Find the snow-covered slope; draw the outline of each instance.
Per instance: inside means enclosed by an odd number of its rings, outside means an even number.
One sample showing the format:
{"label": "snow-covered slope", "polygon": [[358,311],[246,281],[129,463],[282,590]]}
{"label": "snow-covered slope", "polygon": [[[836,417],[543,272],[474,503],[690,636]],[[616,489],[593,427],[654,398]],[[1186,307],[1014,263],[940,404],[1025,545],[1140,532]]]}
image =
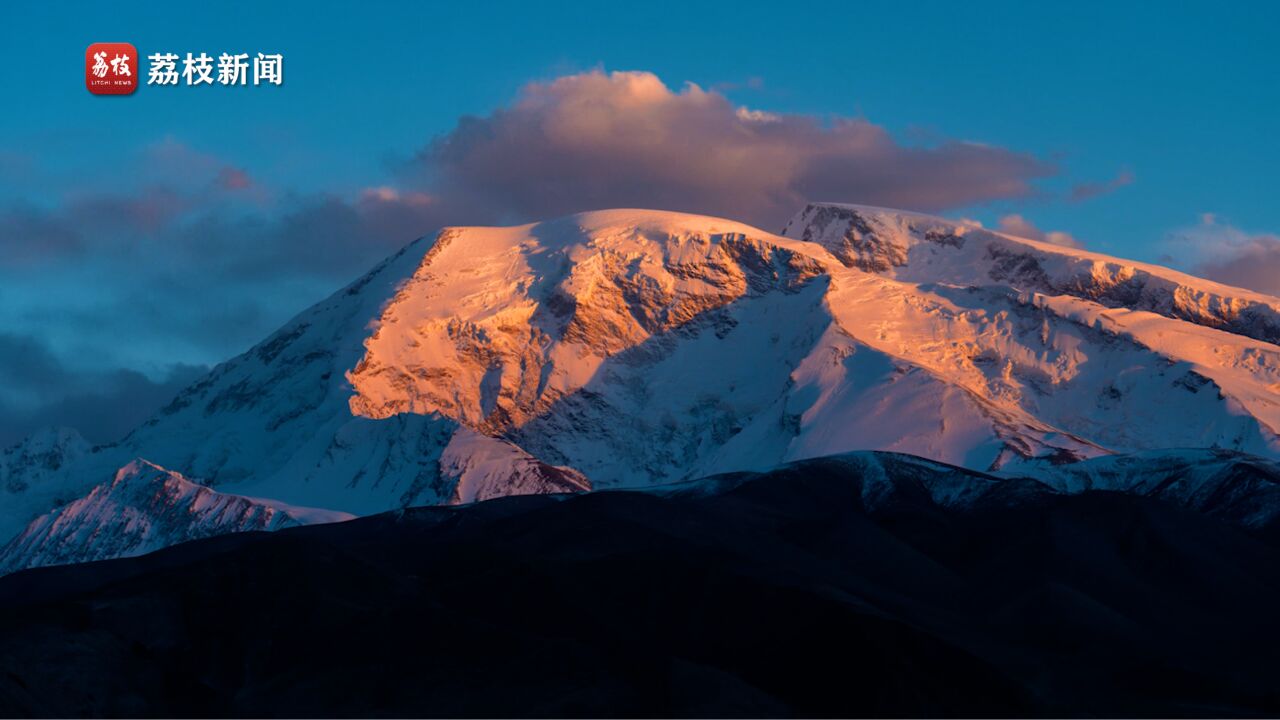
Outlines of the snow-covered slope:
{"label": "snow-covered slope", "polygon": [[36,518],[0,551],[0,573],[24,568],[141,555],[180,542],[234,532],[275,530],[295,525],[346,520],[355,516],[339,512],[289,506],[279,502],[219,493],[141,459],[122,466],[113,479],[92,489],[88,494]]}
{"label": "snow-covered slope", "polygon": [[1169,447],[1221,447],[1274,456],[1278,448],[1276,430],[1280,425],[1280,347],[1276,346],[1280,299],[1201,280],[1163,268],[1009,236],[927,216],[855,206],[820,204],[805,208],[783,232],[830,248],[847,266],[866,269],[862,280],[878,287],[880,293],[914,309],[885,312],[886,303],[832,303],[848,312],[840,316],[859,338],[946,375],[988,397],[1027,410],[1032,416],[1115,453]]}
{"label": "snow-covered slope", "polygon": [[1043,469],[1038,475],[1039,480],[1062,491],[1071,493],[1094,489],[1118,491],[1154,497],[1247,527],[1257,529],[1280,525],[1280,462],[1225,450],[1203,449],[1149,451],[1128,455],[1102,457],[1078,463]]}
{"label": "snow-covered slope", "polygon": [[939,282],[967,286],[1001,284],[1049,295],[1067,295],[1095,302],[1105,306],[1141,310],[1274,343],[1280,339],[1280,299],[1208,281],[1161,267],[1021,238],[926,215],[857,205],[814,203],[791,219],[781,234],[822,244],[846,265],[911,282]]}
{"label": "snow-covered slope", "polygon": [[601,211],[511,228],[451,228],[412,244],[352,285],[308,310],[249,352],[220,366],[119,444],[84,453],[52,474],[32,463],[8,472],[0,531],[16,534],[36,516],[89,493],[96,481],[142,456],[224,492],[361,515],[411,505],[459,503],[503,495],[651,485],[862,449],[892,450],[983,471],[1023,474],[1093,457],[1170,448],[1216,448],[1280,458],[1279,300],[1149,266],[1002,235],[937,218],[854,206],[814,205],[799,213],[781,237],[729,220],[646,210]]}
{"label": "snow-covered slope", "polygon": [[[953,266],[976,265],[985,254],[964,240],[968,227],[933,219],[921,237],[946,225],[952,241],[915,250],[921,266],[911,281],[847,266],[818,242],[781,238],[727,221],[666,213],[610,210],[522,228],[453,230],[385,309],[351,378],[353,412],[370,418],[436,411],[493,434],[502,434],[540,458],[581,469],[600,487],[654,483],[864,448],[905,452],[981,469],[1165,447],[1226,447],[1265,455],[1277,452],[1279,348],[1267,342],[1181,320],[976,277],[961,283]],[[882,212],[874,221],[887,226],[912,217]],[[1073,252],[1031,243],[1026,247],[1066,258]],[[948,249],[969,253],[948,261]],[[952,276],[929,278],[930,267]]]}
{"label": "snow-covered slope", "polygon": [[0,453],[0,543],[10,537],[31,519],[54,507],[74,499],[75,494],[68,494],[68,489],[88,484],[87,476],[83,476],[83,466],[91,454],[91,445],[76,431],[69,428],[46,428],[35,433]]}
{"label": "snow-covered slope", "polygon": [[26,492],[33,484],[40,485],[45,477],[58,475],[68,465],[78,460],[90,450],[90,445],[76,430],[68,428],[48,428],[35,433],[0,453],[0,481],[5,491],[16,494]]}

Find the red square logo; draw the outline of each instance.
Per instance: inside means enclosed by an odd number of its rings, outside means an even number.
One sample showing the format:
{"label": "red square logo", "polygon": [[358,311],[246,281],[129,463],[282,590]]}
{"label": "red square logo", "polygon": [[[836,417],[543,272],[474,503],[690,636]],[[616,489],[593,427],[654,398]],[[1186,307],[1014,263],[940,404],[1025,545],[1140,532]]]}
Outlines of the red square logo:
{"label": "red square logo", "polygon": [[94,43],[86,50],[85,80],[87,89],[94,94],[121,95],[134,93],[138,85],[138,54],[136,49],[131,43]]}

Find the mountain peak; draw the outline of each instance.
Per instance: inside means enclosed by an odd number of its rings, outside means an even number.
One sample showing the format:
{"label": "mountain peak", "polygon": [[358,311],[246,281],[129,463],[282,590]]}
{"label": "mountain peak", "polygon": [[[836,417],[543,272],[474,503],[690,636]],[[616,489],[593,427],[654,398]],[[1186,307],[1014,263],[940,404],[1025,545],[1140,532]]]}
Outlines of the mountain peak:
{"label": "mountain peak", "polygon": [[774,291],[796,292],[810,279],[826,274],[825,252],[730,221],[686,214],[639,210],[612,210],[586,213],[544,223],[508,228],[454,228],[444,231],[412,275],[383,310],[365,344],[366,354],[347,376],[355,392],[350,404],[353,415],[378,419],[401,413],[438,413],[487,432],[504,432],[516,428],[592,380],[607,359],[625,352],[643,353],[667,333],[717,322],[731,304]]}
{"label": "mountain peak", "polygon": [[353,518],[350,514],[310,508],[298,508],[274,501],[220,493],[144,459],[136,458],[120,467],[109,482],[102,483],[83,496],[34,519],[0,550],[0,570],[9,571],[30,567],[139,555],[176,543],[233,532],[274,529],[318,522],[335,522]]}
{"label": "mountain peak", "polygon": [[[1220,448],[1280,459],[1280,301],[1150,266],[1019,238],[925,215],[838,204],[812,204],[776,235],[734,221],[688,214],[630,209],[599,211],[515,227],[455,227],[405,247],[358,281],[301,314],[248,352],[219,366],[125,439],[48,476],[10,473],[2,528],[15,533],[53,508],[132,504],[97,485],[137,458],[134,471],[180,490],[147,511],[153,519],[203,493],[362,515],[415,505],[461,504],[506,495],[649,486],[860,450],[904,453],[975,470],[1037,475],[1089,458],[1177,447]],[[152,493],[153,481],[121,483]]]}

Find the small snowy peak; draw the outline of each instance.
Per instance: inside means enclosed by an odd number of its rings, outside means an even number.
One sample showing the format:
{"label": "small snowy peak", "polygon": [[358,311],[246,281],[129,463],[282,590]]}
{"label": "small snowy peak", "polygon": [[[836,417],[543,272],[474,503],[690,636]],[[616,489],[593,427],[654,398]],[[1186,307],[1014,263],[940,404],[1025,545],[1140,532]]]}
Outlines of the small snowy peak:
{"label": "small snowy peak", "polygon": [[1161,267],[1018,237],[928,215],[854,205],[815,202],[790,219],[782,235],[821,245],[846,265],[911,282],[941,282],[974,286],[1002,284],[1024,291],[1078,297],[1108,306],[1147,311],[1271,343],[1280,343],[1280,298],[1215,283]]}
{"label": "small snowy peak", "polygon": [[354,516],[344,513],[308,508],[297,508],[270,500],[262,500],[220,493],[139,458],[121,467],[110,481],[93,488],[88,494],[33,520],[26,529],[0,550],[1,570],[6,573],[26,568],[140,555],[180,542],[234,532],[267,531],[303,524],[344,521]]}

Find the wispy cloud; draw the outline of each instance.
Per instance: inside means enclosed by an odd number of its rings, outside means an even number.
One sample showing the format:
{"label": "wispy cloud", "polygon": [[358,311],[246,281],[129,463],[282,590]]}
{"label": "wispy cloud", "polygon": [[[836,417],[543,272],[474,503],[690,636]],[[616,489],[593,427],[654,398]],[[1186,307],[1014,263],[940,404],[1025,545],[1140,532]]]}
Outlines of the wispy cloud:
{"label": "wispy cloud", "polygon": [[1215,281],[1280,297],[1280,234],[1246,231],[1228,223],[1222,223],[1215,213],[1201,213],[1198,224],[1173,231],[1166,237],[1165,245],[1167,249],[1166,262],[1185,268],[1192,273]]}
{"label": "wispy cloud", "polygon": [[1069,195],[1069,199],[1074,202],[1079,202],[1108,194],[1133,183],[1136,179],[1135,173],[1126,168],[1119,171],[1115,177],[1110,180],[1079,183],[1073,186]]}
{"label": "wispy cloud", "polygon": [[1019,214],[1009,214],[999,218],[998,227],[1000,231],[1011,235],[1073,248],[1082,247],[1081,243],[1069,233],[1061,231],[1043,231]]}

